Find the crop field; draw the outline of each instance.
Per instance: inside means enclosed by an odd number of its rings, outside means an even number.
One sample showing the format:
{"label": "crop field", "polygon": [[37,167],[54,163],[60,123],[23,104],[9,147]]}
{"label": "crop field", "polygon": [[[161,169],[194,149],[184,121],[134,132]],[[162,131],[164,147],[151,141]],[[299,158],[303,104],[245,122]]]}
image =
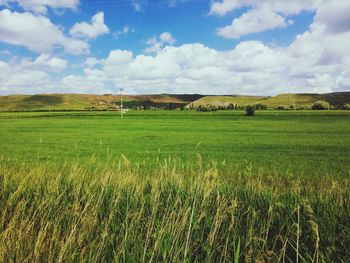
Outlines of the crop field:
{"label": "crop field", "polygon": [[248,117],[241,111],[196,112],[192,111],[129,111],[121,121],[117,112],[0,112],[0,262],[262,262],[347,262],[350,258],[350,151],[350,111],[304,111],[257,111],[256,116]]}

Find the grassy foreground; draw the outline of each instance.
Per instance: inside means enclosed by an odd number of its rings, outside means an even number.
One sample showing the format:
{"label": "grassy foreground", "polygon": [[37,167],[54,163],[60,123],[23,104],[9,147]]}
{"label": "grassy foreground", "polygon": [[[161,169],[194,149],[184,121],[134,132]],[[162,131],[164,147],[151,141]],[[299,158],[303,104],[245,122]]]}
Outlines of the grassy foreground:
{"label": "grassy foreground", "polygon": [[[349,177],[341,177],[331,174],[316,179],[294,174],[280,174],[248,166],[242,171],[237,171],[228,165],[218,170],[215,163],[204,165],[199,155],[196,161],[182,161],[178,159],[161,160],[153,170],[146,165],[132,166],[126,158],[116,162],[110,161],[103,166],[92,168],[69,164],[57,166],[51,164],[26,167],[20,163],[16,166],[2,158],[0,164],[0,250],[2,262],[156,262],[296,262],[297,258],[302,262],[346,262],[350,257],[350,184]],[[92,158],[89,162],[97,162]]]}
{"label": "grassy foreground", "polygon": [[350,134],[349,116],[347,112],[309,112],[260,112],[253,118],[244,117],[241,112],[193,113],[189,112],[137,112],[128,114],[122,122],[113,113],[0,113],[0,262],[297,262],[347,262],[350,257],[350,178],[349,170]]}

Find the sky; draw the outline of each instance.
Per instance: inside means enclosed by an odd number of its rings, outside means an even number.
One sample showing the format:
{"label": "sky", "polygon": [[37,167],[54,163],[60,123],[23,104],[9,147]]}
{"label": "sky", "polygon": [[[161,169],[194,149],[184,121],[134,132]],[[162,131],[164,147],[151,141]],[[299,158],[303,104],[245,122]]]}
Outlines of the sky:
{"label": "sky", "polygon": [[157,94],[161,93],[182,94],[209,94],[274,95],[284,93],[325,93],[350,90],[350,0],[138,0],[0,0],[0,95],[16,94],[63,93],[92,93],[96,94],[117,93],[121,87],[129,94]]}

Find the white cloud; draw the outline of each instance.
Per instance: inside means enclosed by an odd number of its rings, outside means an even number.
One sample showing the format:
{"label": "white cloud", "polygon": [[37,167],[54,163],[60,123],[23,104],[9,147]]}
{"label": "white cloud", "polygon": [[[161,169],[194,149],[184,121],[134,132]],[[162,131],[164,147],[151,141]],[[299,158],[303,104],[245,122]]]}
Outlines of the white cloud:
{"label": "white cloud", "polygon": [[[214,94],[273,94],[284,93],[288,89],[292,92],[329,92],[350,89],[350,73],[348,69],[350,65],[350,50],[347,45],[350,32],[345,32],[338,34],[326,34],[327,26],[315,22],[308,31],[302,34],[288,47],[270,47],[258,41],[247,41],[239,43],[234,49],[227,51],[219,51],[197,43],[178,46],[160,46],[155,55],[134,55],[128,50],[113,50],[105,60],[89,59],[93,62],[85,69],[83,75],[73,75],[65,79],[65,85],[72,83],[82,87],[90,87],[89,92],[102,93],[110,89],[112,82],[114,87],[124,87],[128,90],[140,93],[191,93]],[[156,38],[149,40],[149,44],[157,44],[161,41]],[[163,36],[163,41],[168,38]],[[94,67],[98,64],[98,69]]]}
{"label": "white cloud", "polygon": [[345,1],[330,0],[322,2],[317,9],[317,13],[315,18],[315,22],[326,25],[328,33],[341,33],[350,30],[350,1]]}
{"label": "white cloud", "polygon": [[250,8],[249,10],[245,12],[239,17],[234,19],[231,24],[217,29],[217,34],[222,37],[234,39],[242,36],[273,29],[286,27],[294,23],[292,20],[288,19],[288,16],[298,14],[303,10],[315,11],[323,0],[297,0],[291,1],[261,0],[225,0],[212,2],[210,13],[212,15],[218,15],[222,16],[232,11],[243,7]]}
{"label": "white cloud", "polygon": [[46,14],[48,8],[57,9],[71,9],[75,10],[78,6],[79,4],[79,0],[0,0],[0,6],[3,5],[7,6],[11,3],[13,2],[17,2],[19,6],[21,6],[24,10],[28,11],[32,11],[39,14]]}
{"label": "white cloud", "polygon": [[7,49],[3,49],[5,50],[0,50],[0,55],[7,55],[5,56],[10,55],[13,54]]}
{"label": "white cloud", "polygon": [[89,57],[85,59],[84,64],[90,67],[92,67],[96,65],[101,64],[101,62],[104,60],[99,60],[94,57]]}
{"label": "white cloud", "polygon": [[264,8],[260,9],[253,9],[245,13],[240,17],[233,20],[232,24],[224,27],[217,30],[217,34],[225,38],[233,38],[231,39],[239,38],[242,36],[253,33],[266,31],[266,30],[284,27],[288,25],[284,17],[272,11],[268,8]]}
{"label": "white cloud", "polygon": [[[32,92],[47,92],[47,86],[50,90],[91,93],[109,93],[119,87],[125,87],[127,93],[133,92],[140,93],[191,93],[214,94],[271,94],[285,93],[288,89],[292,92],[328,92],[344,90],[350,90],[350,29],[347,24],[332,18],[338,17],[347,20],[346,13],[350,5],[346,3],[340,7],[337,0],[330,0],[315,4],[315,15],[314,20],[307,31],[297,36],[289,46],[283,47],[276,45],[270,46],[258,41],[247,41],[241,42],[231,50],[221,51],[211,48],[199,43],[195,43],[178,46],[172,46],[176,41],[168,31],[148,40],[148,51],[156,53],[139,55],[127,50],[113,50],[104,58],[89,57],[84,61],[82,72],[71,73],[63,78],[60,82],[54,82],[54,74],[70,67],[64,59],[44,54],[35,59],[14,59],[9,62],[0,62],[0,92],[19,93],[25,89],[32,87]],[[305,8],[300,1],[296,1],[286,7],[276,1],[272,1],[274,14],[281,15],[285,24],[288,20],[287,14],[297,13]],[[263,7],[256,4],[247,13],[257,10],[261,11]],[[253,16],[249,21],[254,20]]]}
{"label": "white cloud", "polygon": [[176,41],[169,32],[163,32],[160,36],[160,41],[165,44],[169,44],[171,45],[175,43]]}
{"label": "white cloud", "polygon": [[218,15],[222,16],[226,14],[235,9],[241,8],[241,7],[245,5],[239,0],[224,0],[220,2],[212,2],[210,13],[210,14],[214,15]]}
{"label": "white cloud", "polygon": [[68,90],[72,92],[85,93],[91,93],[95,92],[104,93],[110,93],[108,88],[105,87],[104,78],[103,76],[94,75],[93,72],[87,72],[89,73],[84,76],[74,75],[69,75],[63,78],[62,83],[63,87]]}
{"label": "white cloud", "polygon": [[217,15],[222,16],[234,10],[246,7],[256,8],[259,9],[264,6],[269,8],[272,11],[286,15],[298,14],[303,10],[315,10],[318,5],[324,0],[296,0],[285,2],[287,1],[265,0],[224,0],[220,1],[213,1],[211,4],[210,15]]}
{"label": "white cloud", "polygon": [[48,55],[49,54],[42,54],[35,59],[23,58],[19,60],[15,58],[8,62],[0,61],[0,93],[37,93],[48,92],[51,88],[52,92],[57,85],[52,78],[52,74],[60,72],[66,68],[68,64],[66,60]]}
{"label": "white cloud", "polygon": [[12,12],[7,9],[0,11],[0,41],[3,42],[19,46],[23,46],[34,52],[41,53],[48,53],[58,48],[63,48],[67,53],[78,54],[87,53],[89,50],[89,46],[86,42],[65,36],[61,29],[47,18],[40,15],[34,15],[31,13],[26,12],[22,13]]}
{"label": "white cloud", "polygon": [[[336,35],[332,34],[325,35],[325,27],[319,27],[316,23],[309,31],[302,34],[288,47],[270,47],[258,41],[250,41],[242,42],[230,51],[219,51],[197,43],[175,46],[166,46],[162,48],[154,55],[135,55],[129,50],[113,50],[104,60],[90,57],[85,60],[85,67],[82,74],[71,74],[63,78],[60,83],[53,82],[51,75],[57,70],[64,69],[68,64],[61,59],[52,57],[48,55],[41,55],[34,60],[27,59],[0,64],[1,72],[5,72],[0,79],[0,86],[3,92],[10,89],[17,93],[23,90],[20,85],[29,79],[31,72],[35,78],[33,84],[27,83],[25,87],[46,87],[56,87],[60,91],[91,93],[107,93],[119,87],[126,87],[126,92],[149,93],[191,93],[214,94],[272,94],[285,93],[289,88],[291,92],[327,92],[350,89],[350,52],[345,43],[347,39],[349,32]],[[329,53],[340,59],[326,61],[324,57]],[[24,74],[22,78],[20,71]],[[9,74],[10,78],[6,79]]]}
{"label": "white cloud", "polygon": [[33,62],[32,66],[38,66],[42,68],[44,70],[50,70],[55,72],[59,72],[63,70],[67,67],[68,63],[68,61],[57,57],[53,57],[48,54],[43,54],[36,58],[37,59]]}
{"label": "white cloud", "polygon": [[133,56],[133,53],[129,51],[125,50],[112,50],[104,63],[107,67],[117,65],[121,65],[129,63]]}
{"label": "white cloud", "polygon": [[70,35],[77,37],[81,37],[90,39],[94,39],[101,35],[109,33],[109,28],[105,25],[104,20],[104,12],[100,12],[93,16],[91,20],[91,24],[85,22],[77,23],[72,27],[70,31]]}
{"label": "white cloud", "polygon": [[337,85],[339,88],[339,90],[349,90],[350,88],[350,70],[345,70],[347,71],[343,71],[342,74],[340,74],[336,80]]}
{"label": "white cloud", "polygon": [[122,29],[113,33],[113,37],[118,38],[123,35],[125,35],[129,33],[135,32],[135,29],[133,28],[131,28],[127,25],[125,25]]}
{"label": "white cloud", "polygon": [[131,4],[135,11],[138,12],[142,12],[142,7],[141,3],[140,3],[136,0],[131,0]]}
{"label": "white cloud", "polygon": [[146,41],[146,44],[149,46],[145,49],[145,53],[155,53],[160,51],[164,46],[169,45],[173,45],[176,41],[176,39],[168,32],[162,32],[164,33],[160,34],[159,38],[154,37],[150,38]]}

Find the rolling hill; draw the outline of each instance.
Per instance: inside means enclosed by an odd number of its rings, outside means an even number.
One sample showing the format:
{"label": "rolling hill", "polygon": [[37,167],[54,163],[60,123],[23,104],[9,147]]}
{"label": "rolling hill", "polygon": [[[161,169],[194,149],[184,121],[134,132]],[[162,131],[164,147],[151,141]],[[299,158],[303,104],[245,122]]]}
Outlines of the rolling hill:
{"label": "rolling hill", "polygon": [[[93,108],[99,110],[110,109],[120,104],[120,96],[108,94],[103,95],[81,94],[40,94],[38,95],[18,95],[0,96],[0,111],[11,111],[50,110],[85,110]],[[160,95],[124,95],[123,99],[125,107],[135,107],[139,106],[150,107],[183,107],[195,100],[199,99],[204,96],[198,94],[190,95],[185,94],[179,95],[162,94]]]}
{"label": "rolling hill", "polygon": [[332,106],[338,106],[342,104],[350,102],[350,92],[335,92],[337,93],[319,94],[312,94],[308,93],[302,94],[283,94],[272,97],[263,102],[265,104],[270,107],[275,107],[281,105],[292,105],[292,104],[308,106],[312,105],[315,102],[320,100],[329,102]]}
{"label": "rolling hill", "polygon": [[205,105],[209,104],[217,106],[224,106],[231,103],[240,105],[253,104],[255,104],[266,100],[270,97],[258,96],[241,96],[238,95],[234,96],[206,96],[195,101],[191,105],[195,107],[201,105]]}
{"label": "rolling hill", "polygon": [[321,100],[329,102],[332,106],[338,106],[345,103],[350,103],[350,92],[334,92],[336,93],[320,94],[313,94],[309,93],[301,94],[281,94],[273,97],[253,96],[207,96],[199,99],[195,101],[191,104],[195,107],[201,105],[207,105],[209,104],[217,106],[224,106],[232,103],[240,105],[256,104],[260,103],[266,105],[271,108],[276,107],[282,105],[297,105],[310,106],[315,102]]}
{"label": "rolling hill", "polygon": [[[309,106],[319,100],[328,101],[331,105],[336,106],[346,103],[350,103],[350,92],[335,92],[337,93],[319,94],[312,94],[308,93],[302,94],[281,94],[273,97],[263,96],[242,96],[238,95],[232,96],[206,96],[198,94],[178,94],[174,95],[170,94],[148,95],[123,95],[124,105],[127,107],[161,107],[171,109],[182,107],[205,105],[209,104],[219,106],[224,106],[231,103],[241,105],[256,104],[260,103],[272,108],[282,105],[298,105]],[[0,111],[21,111],[74,110],[86,110],[91,109],[102,110],[115,109],[120,103],[120,96],[108,94],[103,95],[85,94],[40,94],[38,95],[18,95],[0,96]]]}

